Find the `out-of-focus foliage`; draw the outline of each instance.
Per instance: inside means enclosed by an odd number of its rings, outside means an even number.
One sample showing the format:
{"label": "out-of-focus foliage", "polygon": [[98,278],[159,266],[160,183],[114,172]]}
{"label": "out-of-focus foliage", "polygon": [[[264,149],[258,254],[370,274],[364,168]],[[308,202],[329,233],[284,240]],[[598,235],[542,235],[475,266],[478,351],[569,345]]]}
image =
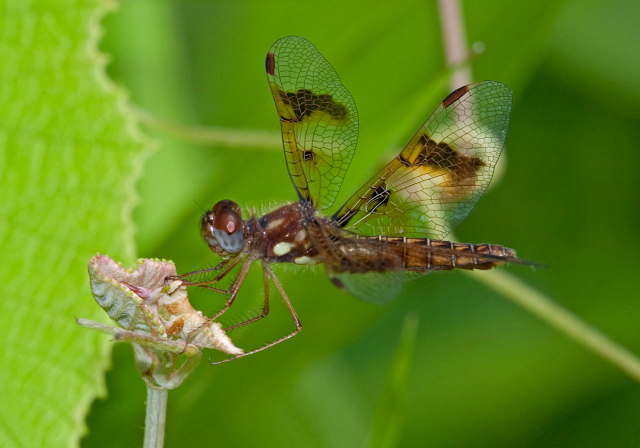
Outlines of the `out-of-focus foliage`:
{"label": "out-of-focus foliage", "polygon": [[3,286],[0,310],[3,320],[3,346],[0,352],[0,447],[64,447],[79,441],[85,429],[85,416],[96,394],[104,394],[104,371],[108,364],[109,340],[75,325],[75,317],[100,319],[103,314],[89,296],[86,266],[90,257],[100,249],[119,259],[133,261],[134,251],[132,211],[134,207],[136,173],[141,172],[143,147],[122,115],[125,96],[111,85],[105,75],[103,59],[96,53],[104,4],[97,0],[27,1],[0,0],[0,221],[0,280]]}
{"label": "out-of-focus foliage", "polygon": [[[167,446],[364,446],[370,442],[380,405],[388,395],[390,365],[395,358],[406,313],[420,316],[409,381],[408,411],[398,446],[574,447],[639,446],[639,387],[624,374],[459,272],[434,274],[408,284],[402,296],[386,309],[361,303],[334,288],[319,271],[279,269],[280,276],[306,328],[299,336],[257,355],[215,367],[204,365],[169,399]],[[637,81],[640,4],[633,1],[546,1],[523,3],[494,0],[463,3],[469,42],[483,41],[486,51],[473,60],[475,80],[496,79],[513,88],[515,102],[507,141],[507,171],[455,233],[461,241],[501,243],[516,249],[523,257],[550,265],[549,269],[506,268],[542,291],[636,352],[640,352],[638,329],[640,306],[636,256],[640,245],[640,151],[640,93]],[[335,68],[359,105],[361,141],[338,202],[344,199],[402,145],[448,91],[438,88],[444,70],[437,3],[403,0],[376,5],[369,2],[263,2],[133,0],[105,19],[101,49],[113,56],[108,71],[114,81],[128,89],[134,102],[155,115],[190,126],[223,126],[240,133],[247,129],[278,131],[279,124],[266,83],[263,62],[268,47],[279,37],[296,33],[312,41]],[[280,149],[191,145],[160,131],[150,131],[161,144],[149,160],[138,188],[143,202],[133,213],[137,226],[138,256],[174,259],[181,272],[199,268],[213,260],[199,236],[198,221],[202,209],[225,197],[255,208],[295,199]],[[139,446],[142,436],[144,388],[133,367],[129,348],[115,348],[115,368],[107,376],[109,399],[96,402],[88,419],[90,432],[83,446]],[[126,239],[114,231],[99,234],[115,246],[88,245],[90,216],[108,228],[120,225],[123,211],[105,206],[105,216],[87,214],[75,223],[57,224],[43,247],[69,232],[58,252],[61,258],[77,248],[125,253]],[[266,321],[231,335],[238,346],[246,348],[287,332],[292,326],[283,306],[277,303]],[[250,278],[228,320],[259,306],[260,278]],[[42,293],[54,304],[91,301],[87,295]],[[219,306],[221,298],[203,293],[194,301],[207,311]],[[67,105],[63,96],[50,99],[51,89],[40,89],[37,100]],[[132,169],[118,158],[104,162],[126,176]],[[55,188],[43,200],[49,213],[60,211],[49,202],[60,196]],[[96,168],[88,182],[107,182],[108,173]],[[77,77],[95,83],[93,70],[80,66]],[[68,31],[69,41],[82,46],[86,36]],[[58,273],[54,260],[39,265],[43,272]],[[6,224],[23,224],[27,220],[14,218],[2,209]],[[97,106],[77,104],[88,118]],[[63,359],[85,360],[82,353],[68,353]],[[66,11],[55,9],[47,17],[67,17]],[[117,192],[114,177],[104,191]],[[66,180],[66,170],[56,167],[59,179]]]}

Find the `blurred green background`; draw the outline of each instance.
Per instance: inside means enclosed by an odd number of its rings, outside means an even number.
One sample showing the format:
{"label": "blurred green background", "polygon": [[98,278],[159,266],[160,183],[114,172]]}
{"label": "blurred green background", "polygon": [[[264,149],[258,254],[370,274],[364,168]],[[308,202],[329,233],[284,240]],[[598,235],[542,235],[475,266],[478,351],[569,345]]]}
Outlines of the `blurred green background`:
{"label": "blurred green background", "polygon": [[[407,381],[409,398],[397,447],[603,447],[640,446],[640,388],[627,376],[487,288],[458,272],[431,275],[407,285],[402,296],[386,309],[359,302],[330,285],[322,271],[277,270],[306,328],[299,336],[255,356],[215,367],[203,364],[181,388],[170,393],[166,446],[346,447],[369,446],[373,427],[380,424],[382,399],[407,313],[420,319],[414,355]],[[515,96],[503,176],[455,233],[460,241],[498,243],[515,248],[522,257],[549,265],[545,270],[512,265],[507,271],[546,294],[633,351],[640,352],[640,279],[638,274],[640,246],[640,82],[640,3],[633,1],[545,1],[519,3],[493,0],[462,2],[469,42],[483,42],[486,51],[473,60],[474,80],[495,79],[510,86]],[[436,1],[401,0],[379,4],[370,2],[214,1],[135,0],[123,2],[119,10],[105,18],[101,49],[113,58],[107,70],[114,81],[129,90],[132,102],[156,116],[188,127],[217,126],[241,135],[254,130],[277,132],[280,128],[264,74],[263,59],[272,42],[283,36],[295,34],[309,38],[332,64],[357,102],[360,115],[360,144],[337,203],[343,201],[408,139],[449,90],[441,82],[445,69]],[[142,200],[134,213],[139,256],[173,259],[182,273],[205,266],[214,260],[199,235],[198,221],[202,211],[224,197],[257,209],[295,199],[279,146],[193,145],[160,129],[146,129],[161,143],[147,163],[138,189]],[[95,402],[87,421],[91,432],[81,441],[84,447],[139,446],[142,438],[144,387],[135,372],[129,347],[114,347],[114,368],[107,373],[109,398]],[[283,307],[275,305],[269,321],[231,335],[239,347],[253,346],[263,327],[272,339],[290,331],[291,322]],[[253,277],[242,291],[234,320],[260,304],[259,279]],[[196,306],[211,311],[221,304],[220,298],[194,291]]]}

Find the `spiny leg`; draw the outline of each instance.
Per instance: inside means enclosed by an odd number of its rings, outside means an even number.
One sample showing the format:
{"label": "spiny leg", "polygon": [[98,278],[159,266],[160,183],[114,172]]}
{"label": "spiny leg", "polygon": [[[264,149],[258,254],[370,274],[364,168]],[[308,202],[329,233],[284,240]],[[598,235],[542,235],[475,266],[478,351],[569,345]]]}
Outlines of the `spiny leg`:
{"label": "spiny leg", "polygon": [[[229,298],[223,308],[216,313],[210,320],[215,320],[223,314],[230,308],[234,301],[240,288],[249,272],[252,265],[256,258],[249,256],[245,258],[239,273],[231,285],[227,290],[221,290],[209,286],[203,283],[196,286],[199,286],[229,295]],[[229,271],[239,263],[235,262],[231,268],[225,271]]]}
{"label": "spiny leg", "polygon": [[282,285],[273,272],[267,261],[263,260],[262,263],[263,271],[263,275],[265,279],[265,301],[268,301],[268,279],[271,279],[276,287],[293,318],[296,328],[294,331],[282,337],[263,346],[245,353],[230,358],[215,362],[210,362],[211,365],[216,365],[259,352],[291,338],[299,333],[302,329],[302,325],[295,310]]}
{"label": "spiny leg", "polygon": [[[209,268],[190,272],[174,277],[167,277],[171,280],[180,280],[186,286],[199,286],[219,292],[224,293],[225,290],[221,290],[218,288],[209,287],[208,284],[219,282],[231,272],[240,262],[247,258],[239,257],[232,259],[223,261],[213,268]],[[222,270],[214,279],[198,282],[192,282],[183,280],[187,277],[209,272],[217,271]]]}
{"label": "spiny leg", "polygon": [[231,266],[227,267],[221,275],[219,280],[223,278],[242,260],[245,260],[238,275],[228,289],[224,290],[212,287],[207,285],[210,282],[194,283],[185,283],[189,286],[197,286],[224,294],[229,295],[227,301],[221,310],[220,310],[212,317],[207,319],[202,325],[190,332],[186,339],[185,348],[195,333],[200,331],[218,318],[228,310],[234,302],[235,298],[249,271],[253,262],[255,261],[255,257],[248,256],[243,259],[234,260]]}
{"label": "spiny leg", "polygon": [[172,280],[182,280],[188,277],[204,273],[210,272],[217,271],[221,269],[226,266],[229,262],[234,260],[225,259],[214,267],[197,270],[188,272],[183,274],[168,276],[167,279]]}
{"label": "spiny leg", "polygon": [[[230,326],[224,329],[225,332],[244,326],[262,319],[268,315],[269,311],[269,276],[265,275],[263,269],[263,280],[264,294],[262,314],[248,319]],[[263,259],[263,264],[266,263]]]}

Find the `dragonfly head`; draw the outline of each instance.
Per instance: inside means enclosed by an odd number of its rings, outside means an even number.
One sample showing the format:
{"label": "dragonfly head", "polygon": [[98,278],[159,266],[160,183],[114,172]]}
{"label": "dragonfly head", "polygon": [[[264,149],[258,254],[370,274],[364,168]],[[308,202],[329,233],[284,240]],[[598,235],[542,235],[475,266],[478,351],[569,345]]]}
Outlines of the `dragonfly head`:
{"label": "dragonfly head", "polygon": [[211,250],[222,256],[237,253],[241,251],[245,244],[245,224],[241,216],[241,212],[239,207],[235,202],[228,200],[222,200],[215,204],[213,208],[204,215],[202,219],[201,226],[202,233]]}

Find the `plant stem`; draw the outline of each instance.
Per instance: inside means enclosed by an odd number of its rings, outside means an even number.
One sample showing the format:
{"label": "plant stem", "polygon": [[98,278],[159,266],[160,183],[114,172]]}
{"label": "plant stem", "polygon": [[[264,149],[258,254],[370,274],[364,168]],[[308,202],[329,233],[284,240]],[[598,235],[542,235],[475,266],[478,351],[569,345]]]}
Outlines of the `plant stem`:
{"label": "plant stem", "polygon": [[446,62],[448,67],[456,67],[450,81],[450,90],[452,91],[459,87],[471,83],[473,78],[469,64],[469,54],[461,9],[458,0],[439,0],[439,9],[443,44]]}
{"label": "plant stem", "polygon": [[493,270],[489,272],[467,271],[469,275],[500,293],[583,346],[613,364],[635,380],[640,382],[640,359],[632,352],[610,339],[605,335],[550,299],[546,296],[508,273],[498,270]]}
{"label": "plant stem", "polygon": [[282,142],[280,133],[251,129],[244,129],[213,127],[203,127],[185,126],[156,116],[140,108],[132,106],[130,107],[140,121],[142,123],[153,128],[177,137],[183,141],[199,144],[228,146],[233,147],[246,147],[254,149],[264,148],[276,150],[282,148]]}
{"label": "plant stem", "polygon": [[164,436],[166,417],[166,411],[168,395],[168,389],[154,388],[147,384],[147,390],[146,413],[145,423],[144,448],[162,448],[164,444]]}

